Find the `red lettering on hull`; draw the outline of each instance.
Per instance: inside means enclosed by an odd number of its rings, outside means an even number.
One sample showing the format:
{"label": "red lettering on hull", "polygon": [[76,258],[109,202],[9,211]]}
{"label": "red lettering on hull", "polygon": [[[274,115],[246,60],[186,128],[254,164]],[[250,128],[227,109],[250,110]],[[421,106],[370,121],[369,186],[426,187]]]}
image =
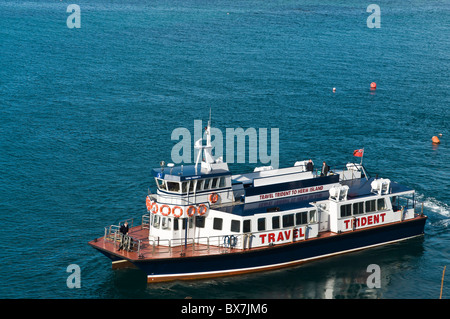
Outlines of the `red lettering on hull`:
{"label": "red lettering on hull", "polygon": [[380,217],[381,219],[381,223],[384,223],[385,219],[386,213],[380,213],[382,214],[377,214],[369,216],[355,217],[351,219],[344,220],[345,228],[346,229],[348,229],[354,227],[360,227],[368,225],[375,225],[380,223]]}
{"label": "red lettering on hull", "polygon": [[299,228],[297,229],[281,231],[277,233],[260,234],[259,236],[261,241],[261,244],[266,244],[266,237],[267,239],[267,243],[278,242],[289,240],[291,239],[291,232],[294,239],[303,237],[305,236],[303,230],[303,228]]}

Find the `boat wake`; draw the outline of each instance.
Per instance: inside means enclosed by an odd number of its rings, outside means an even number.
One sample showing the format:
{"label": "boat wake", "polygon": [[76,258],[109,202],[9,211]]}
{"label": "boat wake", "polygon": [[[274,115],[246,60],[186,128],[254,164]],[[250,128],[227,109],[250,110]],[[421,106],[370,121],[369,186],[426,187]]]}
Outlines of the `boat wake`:
{"label": "boat wake", "polygon": [[425,214],[430,216],[432,224],[445,226],[446,227],[450,227],[450,206],[446,203],[440,201],[432,197],[426,197],[420,194],[418,197],[418,201],[424,203],[424,210]]}

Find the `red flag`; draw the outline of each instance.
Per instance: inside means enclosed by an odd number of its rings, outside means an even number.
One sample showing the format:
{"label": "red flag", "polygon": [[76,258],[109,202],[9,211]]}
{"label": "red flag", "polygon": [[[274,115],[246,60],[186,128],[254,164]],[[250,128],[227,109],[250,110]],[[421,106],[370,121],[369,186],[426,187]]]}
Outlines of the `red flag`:
{"label": "red flag", "polygon": [[356,149],[358,150],[354,150],[353,155],[354,156],[359,157],[363,157],[364,149]]}

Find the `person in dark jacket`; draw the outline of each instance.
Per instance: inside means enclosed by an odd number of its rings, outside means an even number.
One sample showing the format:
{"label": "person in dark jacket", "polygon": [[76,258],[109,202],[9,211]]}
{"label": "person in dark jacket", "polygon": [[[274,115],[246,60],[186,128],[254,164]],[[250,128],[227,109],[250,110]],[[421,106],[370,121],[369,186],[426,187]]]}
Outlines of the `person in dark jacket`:
{"label": "person in dark jacket", "polygon": [[123,249],[126,249],[128,245],[127,244],[129,243],[129,239],[127,234],[129,230],[128,223],[126,222],[120,227],[119,231],[121,235],[119,247],[119,251]]}
{"label": "person in dark jacket", "polygon": [[126,235],[127,234],[129,230],[128,224],[126,221],[120,228],[120,232],[124,235]]}
{"label": "person in dark jacket", "polygon": [[312,172],[314,168],[314,167],[313,163],[311,159],[309,159],[308,163],[306,165],[306,171],[310,171]]}
{"label": "person in dark jacket", "polygon": [[329,171],[329,167],[324,160],[323,163],[321,171],[321,176],[327,176],[327,175]]}

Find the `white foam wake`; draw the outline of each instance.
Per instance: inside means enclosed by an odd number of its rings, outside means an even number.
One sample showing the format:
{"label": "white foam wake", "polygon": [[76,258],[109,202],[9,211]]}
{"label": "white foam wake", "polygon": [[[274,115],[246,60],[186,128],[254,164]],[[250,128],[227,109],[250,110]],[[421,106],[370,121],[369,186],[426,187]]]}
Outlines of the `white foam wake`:
{"label": "white foam wake", "polygon": [[431,212],[435,214],[440,215],[439,216],[441,220],[440,222],[444,224],[445,226],[449,226],[450,224],[450,206],[446,203],[442,202],[438,200],[433,197],[426,197],[420,194],[421,195],[416,195],[419,203],[423,202],[425,214],[429,214]]}

